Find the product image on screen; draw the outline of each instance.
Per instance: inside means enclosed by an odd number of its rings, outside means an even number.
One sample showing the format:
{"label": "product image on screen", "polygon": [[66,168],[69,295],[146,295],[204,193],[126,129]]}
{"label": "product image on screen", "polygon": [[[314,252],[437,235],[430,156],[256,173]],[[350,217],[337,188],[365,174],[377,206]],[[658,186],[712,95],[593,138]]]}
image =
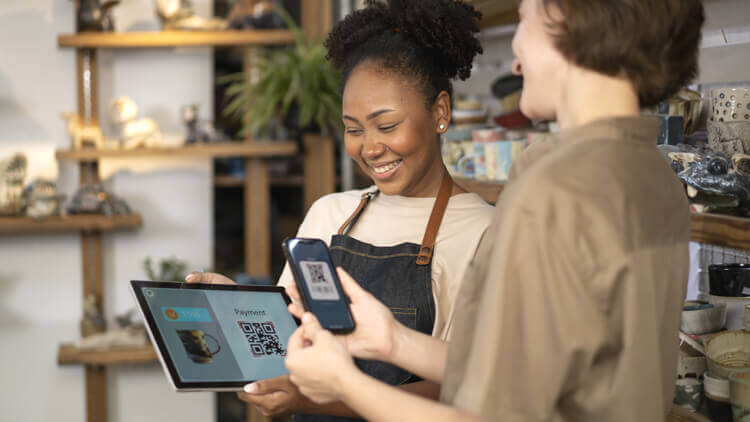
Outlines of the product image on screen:
{"label": "product image on screen", "polygon": [[288,339],[298,325],[287,310],[287,299],[281,292],[281,288],[267,287],[263,290],[248,291],[215,286],[210,289],[202,289],[193,285],[188,288],[178,283],[156,283],[163,286],[135,281],[131,285],[149,326],[149,330],[158,347],[163,362],[176,387],[205,387],[204,382],[213,383],[217,386],[243,385],[247,382],[279,376],[287,373],[284,363]]}

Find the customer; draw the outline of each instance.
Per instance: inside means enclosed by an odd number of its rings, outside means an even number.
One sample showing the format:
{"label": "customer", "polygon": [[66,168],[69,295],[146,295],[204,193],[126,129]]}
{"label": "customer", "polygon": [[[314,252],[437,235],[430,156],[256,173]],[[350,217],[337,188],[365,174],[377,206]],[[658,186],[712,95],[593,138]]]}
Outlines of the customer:
{"label": "customer", "polygon": [[[514,165],[511,178],[498,203],[496,218],[484,238],[455,303],[456,317],[449,345],[399,325],[376,300],[340,270],[358,328],[342,342],[319,326],[312,314],[304,314],[303,324],[291,338],[286,362],[293,382],[314,401],[341,400],[370,421],[402,421],[494,420],[507,421],[662,421],[672,404],[678,345],[678,326],[688,273],[689,211],[683,188],[655,147],[658,125],[655,119],[639,116],[639,107],[655,105],[688,82],[696,75],[697,50],[704,16],[701,0],[523,0],[513,46],[515,71],[525,77],[520,109],[531,118],[557,120],[563,132],[550,141],[530,147]],[[441,403],[405,394],[359,372],[348,354],[391,362],[424,378],[442,383]],[[290,311],[302,316],[301,308],[291,304]]]}
{"label": "customer", "polygon": [[[298,236],[325,239],[329,243],[334,264],[354,274],[365,288],[390,308],[395,318],[418,332],[446,340],[451,326],[453,304],[461,279],[492,216],[494,210],[476,194],[467,193],[453,183],[442,161],[439,135],[447,130],[451,114],[451,79],[469,77],[473,57],[482,50],[474,35],[478,32],[477,13],[467,3],[436,0],[394,0],[387,4],[371,2],[368,7],[349,16],[333,29],[326,43],[329,58],[343,73],[343,114],[346,151],[375,183],[376,188],[326,195],[312,206],[299,229]],[[328,413],[356,416],[344,406],[316,406],[299,394],[287,377],[254,383],[252,394],[240,394],[242,399],[254,404],[265,413],[275,415],[292,412]],[[404,385],[402,389],[436,399],[440,388],[432,382],[420,382],[407,371],[381,362],[359,360],[358,365],[368,374],[391,385]],[[280,286],[294,285],[290,270],[286,267],[279,281]],[[222,279],[216,276],[195,274],[189,280],[196,282]],[[329,416],[300,416],[297,420],[339,420]]]}

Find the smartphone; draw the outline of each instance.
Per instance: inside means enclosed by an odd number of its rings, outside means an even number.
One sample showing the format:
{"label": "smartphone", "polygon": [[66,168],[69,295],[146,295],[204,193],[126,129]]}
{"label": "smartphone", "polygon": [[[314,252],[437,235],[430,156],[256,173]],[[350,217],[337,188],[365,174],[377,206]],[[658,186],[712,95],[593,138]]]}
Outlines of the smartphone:
{"label": "smartphone", "polygon": [[348,305],[350,299],[344,294],[327,246],[321,239],[287,238],[282,242],[282,248],[293,275],[305,309],[315,315],[323,327],[335,333],[347,333],[354,330],[355,324]]}

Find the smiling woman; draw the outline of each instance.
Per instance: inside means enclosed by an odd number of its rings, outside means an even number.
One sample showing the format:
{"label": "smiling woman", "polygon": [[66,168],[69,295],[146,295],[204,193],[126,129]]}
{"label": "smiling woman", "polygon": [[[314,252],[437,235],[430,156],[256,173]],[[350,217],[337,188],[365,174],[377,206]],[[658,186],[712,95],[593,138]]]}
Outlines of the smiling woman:
{"label": "smiling woman", "polygon": [[[440,152],[439,137],[450,124],[452,79],[469,77],[473,58],[483,50],[476,38],[479,14],[463,1],[427,0],[368,1],[367,7],[348,16],[334,27],[325,44],[330,62],[341,71],[343,80],[342,112],[347,153],[375,183],[370,188],[327,195],[313,204],[298,231],[298,237],[323,239],[330,247],[333,262],[354,276],[369,292],[386,305],[395,319],[406,327],[447,340],[452,326],[454,300],[461,280],[490,221],[493,210],[483,199],[454,185],[444,166]],[[252,383],[240,397],[266,414],[311,413],[297,416],[296,421],[335,421],[357,416],[349,408],[339,403],[318,406],[303,396],[286,376]],[[439,387],[395,366],[370,360],[358,360],[357,364],[369,375],[403,390],[436,399],[439,393]],[[190,282],[229,282],[225,277],[197,273]],[[287,265],[278,284],[289,287],[295,283]]]}

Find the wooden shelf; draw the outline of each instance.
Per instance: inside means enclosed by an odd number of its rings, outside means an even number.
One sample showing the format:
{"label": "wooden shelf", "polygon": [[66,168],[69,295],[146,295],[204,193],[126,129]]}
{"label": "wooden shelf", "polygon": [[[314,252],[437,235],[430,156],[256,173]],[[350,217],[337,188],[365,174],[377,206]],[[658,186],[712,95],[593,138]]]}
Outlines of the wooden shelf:
{"label": "wooden shelf", "polygon": [[504,188],[504,183],[493,181],[486,181],[464,178],[458,177],[454,177],[454,182],[465,190],[478,194],[486,201],[492,204],[496,202],[498,197]]}
{"label": "wooden shelf", "polygon": [[142,223],[141,215],[135,214],[110,216],[100,215],[82,214],[80,215],[70,215],[63,217],[50,217],[36,220],[29,217],[0,217],[0,234],[19,234],[61,232],[94,231],[108,231],[133,229],[141,227]]}
{"label": "wooden shelf", "polygon": [[158,357],[154,348],[150,345],[138,348],[124,348],[95,351],[82,351],[70,344],[63,344],[59,346],[58,355],[58,365],[72,365],[76,364],[108,366],[110,365],[141,364],[158,362]]}
{"label": "wooden shelf", "polygon": [[518,0],[466,0],[475,6],[483,15],[480,24],[480,28],[484,28],[515,23],[519,22],[518,7]]}
{"label": "wooden shelf", "polygon": [[693,213],[691,217],[691,240],[698,242],[744,250],[750,250],[750,219],[716,214],[711,214]]}
{"label": "wooden shelf", "polygon": [[172,157],[210,157],[214,158],[225,157],[264,157],[293,155],[297,153],[297,143],[293,141],[259,141],[255,142],[232,142],[194,145],[178,147],[150,148],[142,148],[129,150],[115,149],[92,149],[70,150],[58,150],[55,155],[58,160],[92,161],[104,158],[126,158],[167,156]]}
{"label": "wooden shelf", "polygon": [[[272,176],[268,179],[271,186],[282,187],[303,187],[305,182],[304,175],[293,175],[289,176]],[[229,175],[223,175],[214,177],[214,185],[217,187],[242,187],[245,185],[245,181],[244,177],[233,176]],[[336,177],[336,183],[340,183],[340,178]]]}
{"label": "wooden shelf", "polygon": [[224,30],[222,31],[162,31],[140,32],[62,34],[58,36],[58,46],[62,47],[85,48],[142,48],[165,47],[201,47],[224,46],[271,45],[289,44],[295,41],[291,31],[283,30]]}

